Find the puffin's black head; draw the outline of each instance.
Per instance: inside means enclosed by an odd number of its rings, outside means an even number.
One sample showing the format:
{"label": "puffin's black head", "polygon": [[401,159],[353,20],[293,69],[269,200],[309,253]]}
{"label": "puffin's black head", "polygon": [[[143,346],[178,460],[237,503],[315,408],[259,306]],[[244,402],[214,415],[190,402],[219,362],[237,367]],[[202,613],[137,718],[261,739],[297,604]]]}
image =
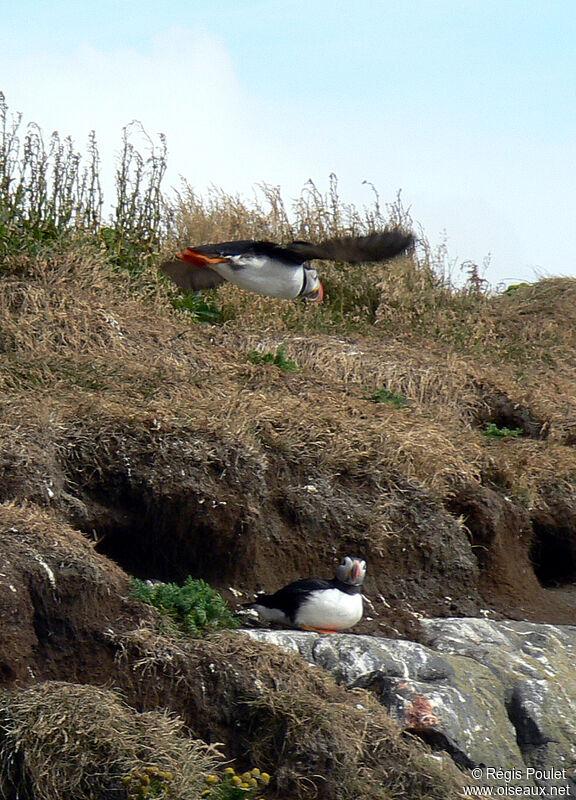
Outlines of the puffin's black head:
{"label": "puffin's black head", "polygon": [[342,560],[336,572],[336,578],[344,583],[352,585],[361,585],[365,578],[367,566],[365,560],[357,557],[345,556]]}

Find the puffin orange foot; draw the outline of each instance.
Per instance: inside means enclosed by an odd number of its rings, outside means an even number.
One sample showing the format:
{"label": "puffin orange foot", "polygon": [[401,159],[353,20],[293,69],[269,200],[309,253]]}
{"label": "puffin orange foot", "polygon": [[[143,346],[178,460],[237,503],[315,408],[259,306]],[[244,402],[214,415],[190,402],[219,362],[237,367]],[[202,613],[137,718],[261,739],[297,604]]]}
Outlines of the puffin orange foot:
{"label": "puffin orange foot", "polygon": [[324,633],[338,633],[339,631],[331,629],[326,629],[318,628],[307,626],[301,626],[301,629],[304,630],[317,632]]}
{"label": "puffin orange foot", "polygon": [[229,259],[224,257],[214,256],[212,257],[199,252],[193,248],[186,248],[182,253],[177,254],[177,258],[186,262],[188,262],[198,267],[204,267],[211,264],[224,263],[229,261]]}

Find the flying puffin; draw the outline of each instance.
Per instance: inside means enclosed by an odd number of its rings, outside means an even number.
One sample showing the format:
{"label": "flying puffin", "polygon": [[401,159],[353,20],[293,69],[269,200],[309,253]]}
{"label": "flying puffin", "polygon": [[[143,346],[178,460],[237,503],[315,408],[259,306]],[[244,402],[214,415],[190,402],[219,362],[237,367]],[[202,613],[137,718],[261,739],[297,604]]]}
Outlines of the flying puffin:
{"label": "flying puffin", "polygon": [[366,563],[362,558],[345,556],[338,567],[335,578],[329,580],[312,578],[299,580],[290,584],[271,595],[261,594],[256,597],[255,602],[245,606],[256,610],[265,621],[277,622],[308,630],[313,630],[326,633],[333,633],[352,627],[361,619],[363,613],[362,586],[366,573]]}
{"label": "flying puffin", "polygon": [[323,300],[324,290],[315,269],[306,262],[315,259],[341,261],[353,264],[384,261],[402,253],[415,243],[413,235],[396,229],[359,236],[350,236],[329,239],[317,244],[297,240],[285,246],[267,241],[242,240],[188,247],[174,259],[162,263],[160,268],[184,291],[197,291],[215,287],[227,281],[247,290],[263,295],[288,299],[303,297],[319,302]]}

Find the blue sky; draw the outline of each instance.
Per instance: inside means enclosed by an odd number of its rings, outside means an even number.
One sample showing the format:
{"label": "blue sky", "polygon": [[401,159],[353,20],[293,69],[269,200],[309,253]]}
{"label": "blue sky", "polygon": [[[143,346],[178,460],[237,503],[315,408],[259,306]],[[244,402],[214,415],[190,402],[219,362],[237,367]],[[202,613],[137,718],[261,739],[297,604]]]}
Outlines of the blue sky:
{"label": "blue sky", "polygon": [[105,167],[111,172],[124,125],[138,118],[150,134],[167,134],[170,170],[165,188],[178,185],[181,175],[202,193],[211,184],[251,199],[258,182],[280,185],[285,201],[297,196],[309,177],[325,192],[330,172],[337,174],[342,198],[361,207],[372,200],[364,179],[376,185],[383,203],[393,201],[398,191],[431,242],[438,243],[446,232],[449,253],[455,263],[492,257],[486,275],[492,284],[534,279],[541,275],[576,275],[576,191],[576,4],[573,0],[540,2],[529,0],[357,0],[340,4],[334,0],[102,0],[98,3],[22,0],[17,4],[2,0],[0,39],[0,85],[11,109],[44,129],[71,136],[82,151],[90,130],[95,129]]}

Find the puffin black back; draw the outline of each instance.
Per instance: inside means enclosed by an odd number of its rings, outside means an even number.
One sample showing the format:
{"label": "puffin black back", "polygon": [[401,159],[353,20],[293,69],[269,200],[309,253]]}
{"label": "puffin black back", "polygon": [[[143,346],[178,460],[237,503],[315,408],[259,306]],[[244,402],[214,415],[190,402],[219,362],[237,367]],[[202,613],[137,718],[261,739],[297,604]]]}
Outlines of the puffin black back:
{"label": "puffin black back", "polygon": [[304,599],[314,591],[334,588],[335,580],[329,580],[309,578],[296,581],[284,587],[271,595],[263,594],[258,595],[253,604],[249,604],[250,606],[259,605],[269,608],[280,610],[294,622],[294,616]]}

